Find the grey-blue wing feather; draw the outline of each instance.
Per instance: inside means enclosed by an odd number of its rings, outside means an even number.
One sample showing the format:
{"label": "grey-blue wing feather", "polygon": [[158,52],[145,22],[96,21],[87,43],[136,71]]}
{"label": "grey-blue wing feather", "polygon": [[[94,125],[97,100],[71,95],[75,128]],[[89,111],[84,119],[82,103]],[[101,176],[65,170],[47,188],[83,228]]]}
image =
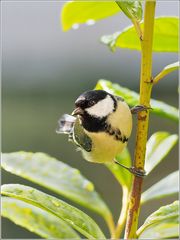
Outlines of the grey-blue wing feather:
{"label": "grey-blue wing feather", "polygon": [[90,152],[92,148],[92,142],[88,135],[85,132],[81,124],[80,123],[78,117],[77,120],[75,122],[73,130],[73,137],[74,141],[76,144],[77,145],[81,148],[82,148],[88,152]]}

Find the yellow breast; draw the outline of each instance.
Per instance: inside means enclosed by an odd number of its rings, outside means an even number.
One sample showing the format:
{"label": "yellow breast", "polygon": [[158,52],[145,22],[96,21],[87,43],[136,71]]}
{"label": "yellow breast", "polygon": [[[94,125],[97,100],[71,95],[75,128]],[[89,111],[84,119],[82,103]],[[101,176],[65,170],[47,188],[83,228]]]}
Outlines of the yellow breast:
{"label": "yellow breast", "polygon": [[113,136],[108,135],[107,133],[101,132],[99,133],[88,133],[88,134],[92,140],[92,147],[91,152],[87,152],[83,150],[83,155],[86,160],[93,162],[103,163],[106,162],[110,162],[114,160],[115,156],[121,152],[127,144],[128,143],[123,143],[120,141],[115,140],[115,137]]}
{"label": "yellow breast", "polygon": [[[85,159],[92,162],[104,163],[105,162],[110,162],[114,160],[115,156],[119,154],[124,148],[127,144],[127,142],[123,142],[119,140],[116,140],[115,136],[113,135],[109,135],[108,133],[104,132],[99,132],[95,133],[89,132],[85,130],[86,134],[91,138],[92,142],[92,148],[91,152],[82,151]],[[119,102],[117,109],[117,110],[108,117],[108,123],[111,123],[111,126],[115,129],[119,129],[122,135],[127,137],[128,139],[130,135],[132,128],[132,115],[128,106],[125,102]]]}

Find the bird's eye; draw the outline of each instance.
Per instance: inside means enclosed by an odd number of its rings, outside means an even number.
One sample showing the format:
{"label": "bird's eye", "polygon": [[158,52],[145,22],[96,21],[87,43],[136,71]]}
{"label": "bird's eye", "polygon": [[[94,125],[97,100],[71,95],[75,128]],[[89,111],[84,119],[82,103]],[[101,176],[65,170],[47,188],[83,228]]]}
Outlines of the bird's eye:
{"label": "bird's eye", "polygon": [[94,100],[90,100],[89,102],[89,106],[92,106],[96,103],[95,102]]}

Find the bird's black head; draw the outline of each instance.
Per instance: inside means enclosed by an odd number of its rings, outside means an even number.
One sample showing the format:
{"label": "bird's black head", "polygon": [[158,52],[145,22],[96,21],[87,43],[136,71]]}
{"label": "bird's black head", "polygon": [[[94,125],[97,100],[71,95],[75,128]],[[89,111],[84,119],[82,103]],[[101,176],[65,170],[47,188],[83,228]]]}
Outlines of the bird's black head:
{"label": "bird's black head", "polygon": [[72,114],[73,115],[79,115],[82,122],[83,127],[87,130],[93,132],[102,131],[104,130],[105,122],[109,114],[116,110],[117,104],[117,102],[113,95],[110,94],[105,91],[101,90],[90,90],[92,91],[87,91],[80,95],[75,102],[75,107],[76,107]]}
{"label": "bird's black head", "polygon": [[75,102],[75,106],[78,107],[79,107],[84,110],[84,109],[89,108],[91,107],[97,103],[101,100],[105,99],[108,94],[106,91],[100,90],[90,90],[92,91],[87,91],[80,95]]}

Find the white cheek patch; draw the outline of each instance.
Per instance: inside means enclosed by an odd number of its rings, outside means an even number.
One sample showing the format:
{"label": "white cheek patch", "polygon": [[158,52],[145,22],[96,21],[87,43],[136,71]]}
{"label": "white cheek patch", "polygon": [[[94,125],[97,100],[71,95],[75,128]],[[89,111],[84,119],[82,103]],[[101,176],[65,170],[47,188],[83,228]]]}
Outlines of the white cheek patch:
{"label": "white cheek patch", "polygon": [[93,106],[86,109],[86,110],[89,114],[99,118],[101,118],[105,117],[109,114],[113,112],[114,108],[114,102],[112,98],[108,95],[107,95],[105,99],[101,100]]}

